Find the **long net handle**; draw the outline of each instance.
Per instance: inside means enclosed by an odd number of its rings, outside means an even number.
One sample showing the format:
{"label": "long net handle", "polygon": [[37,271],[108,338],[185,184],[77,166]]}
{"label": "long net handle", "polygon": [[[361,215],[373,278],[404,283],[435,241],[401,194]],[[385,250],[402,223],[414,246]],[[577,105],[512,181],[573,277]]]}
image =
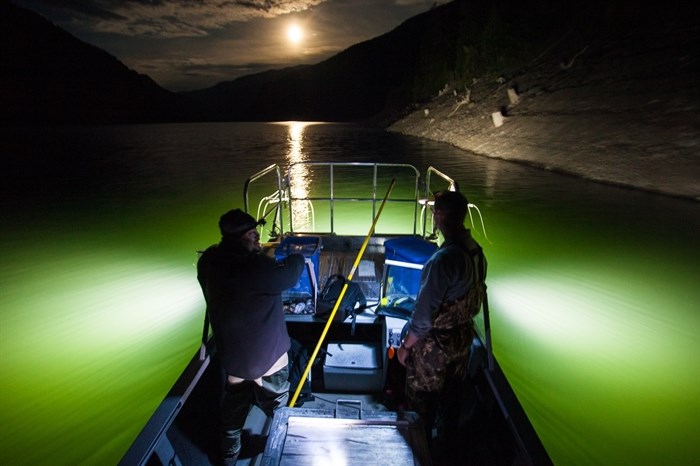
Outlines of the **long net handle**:
{"label": "long net handle", "polygon": [[397,178],[393,178],[374,219],[370,229],[365,239],[355,260],[352,268],[328,319],[320,337],[299,382],[294,394],[289,403],[289,407],[294,407],[301,391],[304,383],[308,376],[312,366],[320,350],[320,348],[325,338],[347,290],[348,286],[354,275],[358,267],[365,250],[375,230],[376,225]]}

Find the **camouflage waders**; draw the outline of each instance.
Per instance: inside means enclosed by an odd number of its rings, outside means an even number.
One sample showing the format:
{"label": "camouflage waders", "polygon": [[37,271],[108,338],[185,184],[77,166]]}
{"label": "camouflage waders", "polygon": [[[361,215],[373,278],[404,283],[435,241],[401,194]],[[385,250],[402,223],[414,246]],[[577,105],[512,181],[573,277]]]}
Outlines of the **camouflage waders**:
{"label": "camouflage waders", "polygon": [[447,381],[455,378],[463,380],[466,375],[472,341],[475,335],[473,317],[479,312],[485,291],[484,283],[479,281],[465,297],[449,303],[443,303],[433,323],[433,328],[428,336],[420,340],[413,346],[407,362],[406,373],[406,396],[413,410],[423,415],[432,410],[430,406],[423,406],[427,403],[434,404],[433,397],[425,396],[429,393],[439,395],[443,390]]}

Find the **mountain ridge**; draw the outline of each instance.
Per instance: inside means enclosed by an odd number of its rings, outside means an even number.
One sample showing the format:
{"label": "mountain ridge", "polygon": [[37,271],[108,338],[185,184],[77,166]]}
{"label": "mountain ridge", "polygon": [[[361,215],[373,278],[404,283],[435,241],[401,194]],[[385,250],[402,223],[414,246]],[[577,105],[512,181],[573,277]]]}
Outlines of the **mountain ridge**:
{"label": "mountain ridge", "polygon": [[0,2],[2,37],[0,44],[0,98],[4,104],[0,117],[0,124],[60,124],[69,123],[86,124],[166,122],[193,120],[200,114],[196,104],[185,97],[163,89],[148,76],[132,70],[106,51],[78,39],[40,15],[7,2]]}

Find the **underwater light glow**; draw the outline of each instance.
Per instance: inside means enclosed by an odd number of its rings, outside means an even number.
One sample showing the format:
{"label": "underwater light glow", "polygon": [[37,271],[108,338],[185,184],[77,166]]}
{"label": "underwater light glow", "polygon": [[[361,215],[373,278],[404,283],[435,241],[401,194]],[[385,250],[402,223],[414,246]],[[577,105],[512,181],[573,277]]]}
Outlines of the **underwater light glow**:
{"label": "underwater light glow", "polygon": [[32,330],[35,335],[38,330],[42,344],[55,344],[64,349],[72,347],[88,350],[91,345],[101,349],[109,342],[122,342],[142,338],[151,338],[155,335],[171,331],[194,313],[201,313],[203,308],[201,294],[192,268],[176,268],[173,264],[149,263],[143,259],[114,261],[109,259],[97,260],[93,257],[82,269],[82,273],[71,273],[70,277],[54,278],[49,282],[36,284],[37,288],[48,292],[25,297],[22,306],[33,309],[37,319]]}
{"label": "underwater light glow", "polygon": [[[507,275],[493,275],[489,280],[489,297],[495,354],[538,434],[550,442],[545,445],[554,461],[572,456],[583,457],[595,451],[595,457],[587,456],[587,464],[622,464],[642,449],[648,464],[658,464],[661,457],[673,452],[673,464],[687,464],[686,459],[692,456],[689,439],[697,427],[700,397],[696,396],[699,379],[696,325],[689,325],[679,306],[671,311],[672,302],[652,288],[613,274],[605,265],[579,262],[551,262],[545,267],[514,269]],[[609,442],[592,449],[580,435],[581,430],[594,433]],[[662,452],[654,447],[659,432],[683,432],[666,441]],[[541,399],[547,399],[547,410],[542,410]],[[576,425],[570,425],[569,419],[576,419]]]}
{"label": "underwater light glow", "polygon": [[89,287],[84,287],[69,293],[65,300],[65,306],[90,306],[94,311],[83,317],[83,325],[91,329],[87,334],[91,340],[104,342],[105,339],[121,340],[126,336],[133,338],[137,336],[153,336],[159,333],[167,333],[179,325],[194,312],[201,313],[203,308],[201,291],[190,268],[178,269],[171,264],[159,265],[133,261],[116,265],[98,282]]}
{"label": "underwater light glow", "polygon": [[509,278],[499,278],[498,291],[491,294],[491,302],[499,308],[502,316],[520,329],[530,334],[541,342],[560,348],[564,345],[569,349],[574,347],[580,350],[588,350],[591,345],[609,345],[614,341],[616,346],[621,343],[620,339],[625,339],[625,334],[615,334],[614,316],[604,312],[607,308],[593,305],[587,298],[589,293],[578,283],[570,282],[560,277],[537,276],[531,273],[527,276]]}
{"label": "underwater light glow", "polygon": [[561,351],[590,353],[592,348],[597,352],[609,351],[639,354],[648,347],[649,342],[663,337],[664,325],[662,316],[648,311],[644,308],[645,301],[637,302],[629,299],[630,293],[622,288],[606,289],[606,274],[598,273],[589,281],[581,281],[581,267],[578,263],[578,276],[559,265],[551,268],[549,272],[529,271],[521,276],[498,276],[497,284],[491,283],[490,302],[499,309],[500,316],[539,342]]}
{"label": "underwater light glow", "polygon": [[[3,269],[3,277],[12,276],[13,286],[3,290],[0,299],[2,310],[2,344],[0,348],[2,363],[0,414],[2,420],[0,434],[7,441],[0,458],[12,458],[12,464],[41,464],[56,451],[61,451],[62,459],[56,464],[85,464],[86,458],[93,464],[107,464],[138,431],[197,347],[204,315],[204,305],[196,278],[196,271],[189,261],[174,262],[149,259],[149,255],[117,249],[80,248],[66,251],[46,243],[46,250],[34,249],[31,266],[18,260],[13,261],[13,270]],[[109,425],[100,424],[99,417],[90,413],[113,412]],[[66,452],[64,445],[85,445]],[[36,419],[41,419],[42,429],[36,430]]]}

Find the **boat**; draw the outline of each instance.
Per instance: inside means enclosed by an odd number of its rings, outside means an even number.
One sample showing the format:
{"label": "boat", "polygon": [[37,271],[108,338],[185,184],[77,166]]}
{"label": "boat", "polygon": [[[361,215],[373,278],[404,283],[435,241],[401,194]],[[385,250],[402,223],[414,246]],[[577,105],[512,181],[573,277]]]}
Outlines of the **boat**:
{"label": "boat", "polygon": [[[424,175],[413,165],[392,163],[331,162],[305,161],[282,167],[275,163],[249,177],[242,188],[244,209],[256,218],[266,218],[264,252],[280,258],[291,252],[303,252],[307,266],[297,285],[283,293],[286,322],[293,345],[290,354],[290,406],[280,409],[271,420],[254,406],[247,418],[243,435],[243,449],[237,465],[317,464],[358,465],[372,464],[433,465],[419,418],[407,408],[401,397],[404,372],[393,355],[400,342],[417,291],[421,266],[437,246],[430,212],[431,194],[444,189],[459,190],[459,183],[435,167],[428,167]],[[487,298],[479,316],[468,369],[470,376],[462,390],[459,464],[510,465],[546,465],[553,464],[493,354]],[[123,457],[119,465],[216,465],[218,442],[218,410],[224,377],[205,315],[201,343],[185,369]],[[337,319],[341,298],[328,316],[318,312],[329,288],[324,286],[336,274],[346,279],[340,299],[353,283],[363,296],[345,318]],[[485,233],[483,222],[475,225],[470,204],[470,219],[476,230]]]}

